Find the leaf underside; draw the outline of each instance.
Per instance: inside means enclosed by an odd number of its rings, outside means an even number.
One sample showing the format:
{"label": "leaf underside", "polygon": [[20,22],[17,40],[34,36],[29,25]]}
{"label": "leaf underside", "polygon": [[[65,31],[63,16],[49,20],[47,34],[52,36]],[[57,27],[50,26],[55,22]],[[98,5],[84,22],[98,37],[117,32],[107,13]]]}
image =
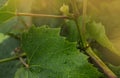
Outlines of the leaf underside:
{"label": "leaf underside", "polygon": [[105,32],[104,24],[103,26],[101,23],[97,23],[94,21],[95,22],[91,22],[86,25],[86,27],[87,31],[90,36],[91,37],[99,43],[99,44],[108,49],[112,52],[120,56],[120,52],[116,49],[108,38]]}

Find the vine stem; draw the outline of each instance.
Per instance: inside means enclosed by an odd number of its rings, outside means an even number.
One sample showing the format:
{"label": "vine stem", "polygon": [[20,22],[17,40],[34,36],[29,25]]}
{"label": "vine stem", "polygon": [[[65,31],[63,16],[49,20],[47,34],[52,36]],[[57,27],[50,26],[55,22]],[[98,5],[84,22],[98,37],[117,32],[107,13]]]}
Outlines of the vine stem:
{"label": "vine stem", "polygon": [[19,59],[23,65],[27,68],[29,68],[29,66],[24,60],[22,57],[19,57]]}
{"label": "vine stem", "polygon": [[78,8],[76,4],[76,0],[70,0],[72,6],[73,12],[73,16],[74,14],[73,19],[75,21],[78,32],[79,36],[79,41],[80,41],[79,45],[83,48],[84,48],[84,44],[83,39],[82,32],[78,22],[80,21],[78,21],[79,17],[79,12]]}
{"label": "vine stem", "polygon": [[86,22],[86,18],[87,10],[87,0],[83,0],[83,12],[82,25],[82,33],[85,34],[86,26],[85,27]]}
{"label": "vine stem", "polygon": [[[83,48],[87,46],[88,43],[87,42],[85,36],[84,38],[85,32],[85,26],[86,18],[85,20],[86,16],[87,4],[87,0],[83,0],[83,15],[82,28],[80,28],[79,20],[78,19],[79,15],[79,11],[76,3],[76,0],[71,0],[71,4],[73,8],[73,14],[77,16],[74,16],[74,21],[76,22],[76,26],[77,26],[80,38],[81,43],[80,46],[81,47]],[[106,66],[108,65],[104,65],[106,64],[95,54],[91,48],[92,47],[88,47],[86,51],[85,51],[93,60],[94,61],[95,61],[98,65],[109,78],[117,78],[117,76]]]}
{"label": "vine stem", "polygon": [[11,61],[19,58],[20,57],[25,57],[26,55],[26,53],[22,53],[24,54],[20,54],[19,56],[15,56],[3,59],[0,60],[0,63]]}
{"label": "vine stem", "polygon": [[[99,66],[103,71],[109,78],[117,78],[117,76],[109,69],[107,65],[105,65],[105,64],[93,51],[90,47],[86,50],[86,52],[96,63],[96,64],[100,65]],[[86,24],[86,20],[87,6],[87,0],[83,0],[83,17],[82,21],[83,19],[82,24],[82,28],[81,32],[82,30],[82,35],[84,35],[86,31],[85,32],[86,27],[85,22]]]}
{"label": "vine stem", "polygon": [[108,77],[109,78],[117,78],[117,77],[105,64],[93,51],[90,47],[86,50],[86,53],[96,62],[103,71]]}
{"label": "vine stem", "polygon": [[55,18],[59,18],[66,19],[71,17],[59,15],[54,15],[42,14],[38,14],[26,13],[16,13],[16,16],[27,16],[38,17],[42,17]]}

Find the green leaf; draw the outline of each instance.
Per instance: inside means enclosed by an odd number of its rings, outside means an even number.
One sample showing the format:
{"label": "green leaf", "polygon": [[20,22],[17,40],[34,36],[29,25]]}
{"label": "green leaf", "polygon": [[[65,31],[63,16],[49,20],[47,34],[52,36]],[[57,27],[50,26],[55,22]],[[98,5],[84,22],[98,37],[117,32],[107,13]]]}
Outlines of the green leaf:
{"label": "green leaf", "polygon": [[93,22],[89,22],[89,24],[88,22],[86,27],[87,31],[90,36],[91,37],[96,40],[99,44],[108,49],[112,52],[120,56],[120,51],[119,53],[117,49],[116,51],[116,49],[110,41],[106,35],[104,26],[100,23]]}
{"label": "green leaf", "polygon": [[[90,64],[87,59],[88,57],[82,53],[80,53],[78,49],[76,47],[76,42],[68,42],[65,38],[60,36],[60,29],[58,28],[54,28],[40,27],[38,28],[32,27],[30,30],[22,35],[22,48],[25,53],[26,51],[28,63],[30,67],[28,71],[34,73],[38,74],[38,77],[41,78],[98,78],[102,75],[101,73],[97,71],[97,69]],[[37,77],[32,77],[35,78]],[[25,76],[26,78],[26,75]]]}
{"label": "green leaf", "polygon": [[116,66],[109,64],[109,66],[114,73],[119,77],[117,78],[120,78],[120,66]]}
{"label": "green leaf", "polygon": [[9,0],[4,7],[0,8],[0,33],[5,33],[6,34],[10,33],[15,34],[19,34],[22,30],[23,32],[24,27],[25,29],[23,22],[22,23],[22,18],[20,18],[16,16],[15,17],[16,6],[16,2],[18,1],[14,0]]}
{"label": "green leaf", "polygon": [[11,18],[15,16],[13,13],[2,11],[0,11],[0,24],[7,21]]}
{"label": "green leaf", "polygon": [[65,36],[68,41],[75,42],[78,40],[78,32],[75,22],[72,20],[67,20],[66,19],[65,24],[62,28],[61,31],[61,35]]}
{"label": "green leaf", "polygon": [[10,37],[7,35],[2,34],[4,33],[0,33],[0,44],[6,39]]}
{"label": "green leaf", "polygon": [[9,0],[0,0],[0,8],[4,6],[2,5],[6,5],[4,4]]}
{"label": "green leaf", "polygon": [[0,25],[0,32],[3,33],[7,33],[11,31],[16,24],[17,23],[17,19],[15,18],[11,18],[13,19],[10,19],[5,22],[1,24]]}
{"label": "green leaf", "polygon": [[16,73],[15,72],[15,77],[13,78],[39,78],[36,74],[30,71],[28,70],[30,69],[26,69],[22,67],[23,68],[18,69]]}
{"label": "green leaf", "polygon": [[8,2],[1,8],[0,9],[0,24],[7,21],[9,19],[15,16],[16,8],[16,1],[14,0],[8,0]]}
{"label": "green leaf", "polygon": [[15,33],[13,34],[21,33],[23,31],[24,27],[23,23],[16,17],[12,18],[0,24],[0,33],[6,33],[4,34],[9,33]]}
{"label": "green leaf", "polygon": [[[17,16],[16,13],[23,12],[30,12],[30,7],[29,7],[32,1],[29,1],[27,6],[24,5],[26,5],[26,1],[25,0],[23,4],[23,1],[19,0],[15,1],[17,0],[9,0],[7,4],[3,7],[0,9],[0,24],[5,23],[7,23],[10,19],[15,18],[16,18],[17,21],[15,22],[18,23],[15,28],[18,28],[18,25],[20,27],[24,25],[25,27],[26,25],[26,27],[31,25],[31,17],[21,16]],[[20,23],[21,21],[22,25]]]}
{"label": "green leaf", "polygon": [[0,7],[0,11],[1,11],[14,12],[16,11],[16,0],[8,0],[8,1],[1,9]]}
{"label": "green leaf", "polygon": [[[1,43],[0,44],[0,59],[2,59],[14,56],[13,53],[14,49],[19,46],[19,41],[18,41],[15,39],[10,37],[6,39]],[[17,60],[13,60],[15,61],[3,62],[5,63],[0,63],[0,78],[13,78],[15,73],[17,69],[20,65]]]}

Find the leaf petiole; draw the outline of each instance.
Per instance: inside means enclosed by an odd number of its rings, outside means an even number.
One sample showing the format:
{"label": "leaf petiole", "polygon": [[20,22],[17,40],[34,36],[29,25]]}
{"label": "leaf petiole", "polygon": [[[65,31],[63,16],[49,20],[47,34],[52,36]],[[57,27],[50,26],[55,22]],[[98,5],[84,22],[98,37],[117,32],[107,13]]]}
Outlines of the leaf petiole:
{"label": "leaf petiole", "polygon": [[0,59],[0,63],[11,61],[18,59],[20,57],[25,57],[26,55],[26,53],[22,53],[24,54],[20,54],[19,56],[15,56],[3,59]]}

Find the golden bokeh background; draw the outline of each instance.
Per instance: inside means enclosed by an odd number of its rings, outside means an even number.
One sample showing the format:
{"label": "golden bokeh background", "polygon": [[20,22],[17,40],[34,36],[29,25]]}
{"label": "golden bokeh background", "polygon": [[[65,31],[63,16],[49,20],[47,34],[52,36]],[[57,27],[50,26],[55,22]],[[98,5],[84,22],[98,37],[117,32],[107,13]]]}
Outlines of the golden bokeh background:
{"label": "golden bokeh background", "polygon": [[[109,38],[113,44],[119,51],[120,53],[120,0],[88,0],[88,15],[92,16],[93,18],[99,22],[101,22],[105,25],[106,31],[106,33]],[[110,54],[109,51],[108,51],[104,49],[102,49],[101,52],[102,53],[105,60],[117,65],[120,65],[120,57],[117,56],[113,54]]]}
{"label": "golden bokeh background", "polygon": [[[120,0],[88,0],[87,15],[91,16],[94,19],[99,22],[102,22],[106,29],[106,33],[109,38],[113,44],[119,51],[120,53]],[[68,4],[70,0],[18,0],[18,4],[17,7],[19,12],[23,12],[30,13],[30,12],[34,13],[38,13],[53,14],[60,14],[59,8],[61,7],[63,3]],[[120,65],[120,57],[116,55],[112,54],[107,50],[102,48],[100,48],[101,54],[103,55],[103,59],[107,62],[109,62],[116,65]],[[38,18],[31,18],[27,17],[28,23],[31,24],[31,22],[35,22],[35,24],[37,20],[37,24],[39,19],[41,18],[36,17]],[[45,23],[48,24],[55,21],[54,19],[42,18],[41,19],[41,20],[44,19]],[[82,0],[78,0],[78,3],[81,8],[81,6]],[[41,23],[40,21],[39,22]]]}

